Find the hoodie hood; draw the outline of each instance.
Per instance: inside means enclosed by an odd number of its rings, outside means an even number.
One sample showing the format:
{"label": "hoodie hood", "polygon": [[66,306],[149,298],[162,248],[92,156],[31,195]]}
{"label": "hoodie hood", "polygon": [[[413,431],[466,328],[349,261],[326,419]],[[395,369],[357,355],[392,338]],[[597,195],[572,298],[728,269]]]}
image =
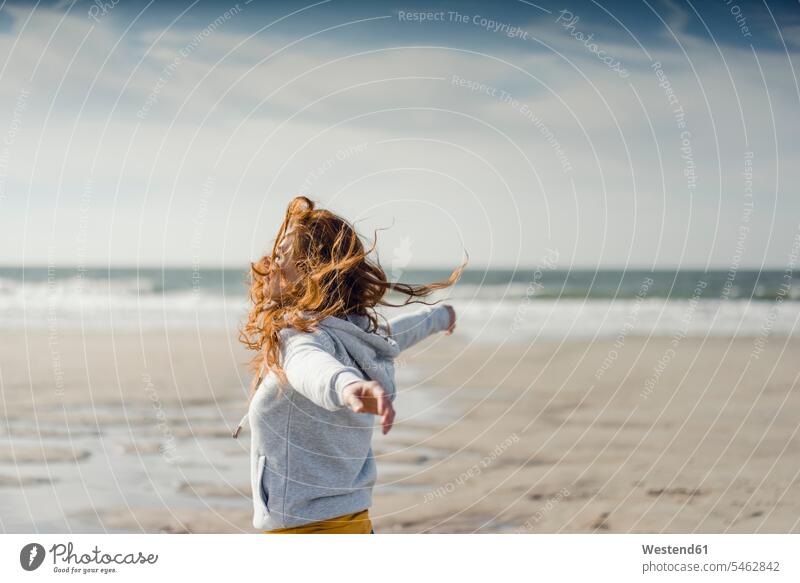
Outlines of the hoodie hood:
{"label": "hoodie hood", "polygon": [[385,389],[392,400],[396,392],[395,379],[394,361],[400,353],[400,347],[394,339],[376,332],[368,332],[369,319],[364,315],[349,315],[345,318],[330,316],[320,321],[320,328],[330,336],[336,342],[340,343],[345,350],[365,375],[371,380],[378,381]]}

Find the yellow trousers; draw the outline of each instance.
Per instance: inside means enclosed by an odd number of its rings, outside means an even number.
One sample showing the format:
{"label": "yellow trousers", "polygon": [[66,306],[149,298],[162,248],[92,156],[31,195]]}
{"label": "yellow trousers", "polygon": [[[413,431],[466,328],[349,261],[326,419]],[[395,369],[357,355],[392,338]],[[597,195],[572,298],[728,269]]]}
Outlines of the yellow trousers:
{"label": "yellow trousers", "polygon": [[315,522],[295,527],[291,527],[262,532],[265,534],[370,534],[372,530],[371,520],[369,519],[368,510],[358,512],[334,518]]}

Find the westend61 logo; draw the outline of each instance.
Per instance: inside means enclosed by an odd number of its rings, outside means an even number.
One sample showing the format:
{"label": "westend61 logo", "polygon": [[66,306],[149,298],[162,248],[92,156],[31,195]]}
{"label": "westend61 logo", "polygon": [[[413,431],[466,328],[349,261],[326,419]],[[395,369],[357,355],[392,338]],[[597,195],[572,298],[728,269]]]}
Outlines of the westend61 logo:
{"label": "westend61 logo", "polygon": [[107,574],[117,572],[117,568],[107,565],[118,565],[153,564],[157,562],[158,554],[128,553],[121,553],[111,554],[102,552],[97,545],[89,552],[80,554],[74,552],[73,542],[65,544],[55,544],[46,552],[44,547],[37,543],[29,543],[22,548],[20,554],[20,563],[22,568],[27,571],[33,571],[40,567],[44,561],[47,553],[52,557],[53,571],[57,573],[79,573],[83,574],[94,573]]}

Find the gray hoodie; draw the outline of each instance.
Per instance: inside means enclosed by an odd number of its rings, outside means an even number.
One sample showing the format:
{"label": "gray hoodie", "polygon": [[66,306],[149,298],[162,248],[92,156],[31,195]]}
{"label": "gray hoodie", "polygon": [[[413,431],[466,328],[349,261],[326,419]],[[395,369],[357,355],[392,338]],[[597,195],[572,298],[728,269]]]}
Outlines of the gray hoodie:
{"label": "gray hoodie", "polygon": [[262,531],[295,526],[357,512],[370,507],[372,490],[376,477],[376,466],[371,446],[375,415],[353,412],[342,404],[342,391],[347,384],[369,378],[380,383],[394,401],[396,391],[393,361],[401,351],[434,333],[446,330],[449,325],[449,313],[445,306],[437,305],[399,316],[389,321],[389,329],[381,327],[378,333],[366,332],[367,316],[329,317],[322,320],[317,332],[305,333],[292,329],[282,330],[281,359],[289,384],[281,386],[274,373],[264,378],[251,402],[248,414],[251,430],[251,482],[254,508],[253,527]]}

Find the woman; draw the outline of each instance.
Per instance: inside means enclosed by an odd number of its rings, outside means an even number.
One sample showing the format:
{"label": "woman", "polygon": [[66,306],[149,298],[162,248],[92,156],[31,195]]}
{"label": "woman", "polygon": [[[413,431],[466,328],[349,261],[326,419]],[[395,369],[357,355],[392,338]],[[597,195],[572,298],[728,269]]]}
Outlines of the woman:
{"label": "woman", "polygon": [[240,340],[256,354],[253,362],[256,374],[250,392],[248,417],[251,427],[251,479],[254,507],[253,527],[270,533],[370,533],[372,529],[368,513],[377,471],[371,447],[373,416],[379,416],[384,435],[391,429],[395,416],[393,403],[395,395],[394,360],[402,350],[439,331],[453,332],[456,312],[449,305],[423,308],[380,325],[375,309],[378,305],[395,306],[384,299],[390,289],[407,297],[401,305],[424,302],[418,299],[457,282],[466,264],[459,266],[446,281],[427,285],[389,283],[381,267],[367,257],[375,245],[367,251],[349,222],[327,210],[319,209],[307,197],[297,197],[290,203],[270,254],[251,266],[250,312]]}

